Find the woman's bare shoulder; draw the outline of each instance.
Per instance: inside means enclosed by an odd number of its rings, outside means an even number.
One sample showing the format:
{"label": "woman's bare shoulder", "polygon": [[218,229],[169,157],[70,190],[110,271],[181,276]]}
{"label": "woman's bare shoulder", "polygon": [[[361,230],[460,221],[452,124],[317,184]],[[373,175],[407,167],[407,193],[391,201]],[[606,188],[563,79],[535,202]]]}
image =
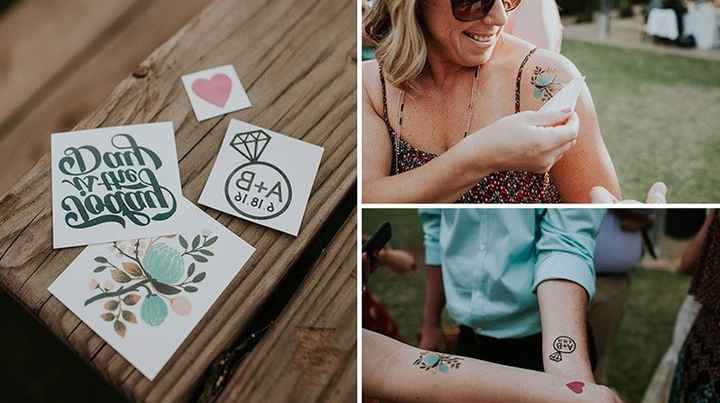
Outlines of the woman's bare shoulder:
{"label": "woman's bare shoulder", "polygon": [[520,95],[523,110],[537,110],[573,79],[582,75],[574,64],[566,57],[558,53],[543,49],[538,49],[528,61],[523,71],[520,88]]}
{"label": "woman's bare shoulder", "polygon": [[362,87],[364,103],[367,102],[371,105],[375,112],[379,115],[381,114],[382,106],[382,85],[380,79],[379,69],[377,60],[374,59],[362,62]]}

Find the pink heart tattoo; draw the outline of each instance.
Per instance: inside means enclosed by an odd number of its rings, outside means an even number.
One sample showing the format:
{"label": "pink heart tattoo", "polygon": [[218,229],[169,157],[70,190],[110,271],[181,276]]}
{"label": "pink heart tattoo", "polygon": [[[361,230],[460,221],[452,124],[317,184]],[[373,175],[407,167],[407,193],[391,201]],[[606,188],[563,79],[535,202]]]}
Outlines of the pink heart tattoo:
{"label": "pink heart tattoo", "polygon": [[585,385],[583,382],[579,381],[574,381],[567,384],[566,385],[571,391],[577,394],[581,394],[583,391]]}
{"label": "pink heart tattoo", "polygon": [[192,89],[198,97],[211,103],[221,108],[225,106],[230,95],[232,87],[232,81],[225,73],[219,73],[214,75],[209,79],[196,79],[192,84]]}

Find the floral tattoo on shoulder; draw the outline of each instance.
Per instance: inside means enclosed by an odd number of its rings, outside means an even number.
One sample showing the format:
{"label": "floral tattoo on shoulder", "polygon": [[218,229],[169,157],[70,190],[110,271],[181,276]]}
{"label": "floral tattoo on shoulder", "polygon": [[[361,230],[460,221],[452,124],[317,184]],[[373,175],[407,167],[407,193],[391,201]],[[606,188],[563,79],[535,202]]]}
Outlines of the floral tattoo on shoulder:
{"label": "floral tattoo on shoulder", "polygon": [[544,102],[550,99],[562,88],[562,84],[558,80],[557,73],[553,69],[536,66],[531,77],[531,84],[534,86],[533,97]]}
{"label": "floral tattoo on shoulder", "polygon": [[441,354],[427,351],[422,351],[412,365],[415,366],[424,371],[436,374],[438,371],[442,373],[448,373],[451,369],[458,370],[463,362],[463,358],[458,357],[445,354]]}
{"label": "floral tattoo on shoulder", "polygon": [[[197,292],[207,273],[197,267],[208,262],[214,255],[211,247],[219,237],[206,234],[197,234],[190,243],[181,235],[166,236],[152,239],[114,242],[108,256],[98,256],[93,259],[99,265],[92,271],[99,277],[90,279],[88,286],[95,294],[85,301],[85,306],[102,301],[103,312],[100,316],[104,321],[112,323],[115,333],[122,338],[126,337],[128,326],[142,323],[154,327],[162,325],[168,317],[169,311],[168,307],[177,315],[188,316],[193,308],[188,294]],[[139,309],[133,308],[140,303]]]}

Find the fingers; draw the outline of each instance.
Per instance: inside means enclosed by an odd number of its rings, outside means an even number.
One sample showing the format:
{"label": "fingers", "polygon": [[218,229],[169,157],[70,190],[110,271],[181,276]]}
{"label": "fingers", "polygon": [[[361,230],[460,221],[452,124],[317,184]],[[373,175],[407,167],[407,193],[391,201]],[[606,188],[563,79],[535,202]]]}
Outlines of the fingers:
{"label": "fingers", "polygon": [[666,202],[667,186],[661,182],[657,182],[652,185],[647,194],[646,203],[664,204]]}
{"label": "fingers", "polygon": [[541,112],[531,111],[524,112],[526,122],[533,126],[544,127],[552,127],[561,125],[569,119],[572,113],[571,110],[566,109],[562,111]]}
{"label": "fingers", "polygon": [[574,142],[577,138],[580,124],[578,114],[573,112],[569,115],[569,119],[564,124],[554,127],[542,127],[538,128],[540,137],[547,140],[551,148],[560,147],[570,142]]}
{"label": "fingers", "polygon": [[[613,195],[603,187],[597,186],[592,188],[590,192],[591,202],[594,203],[615,203],[634,204],[639,202],[635,200],[626,200],[620,201]],[[647,194],[646,203],[661,204],[665,204],[666,200],[667,186],[661,182],[656,182],[651,187]]]}
{"label": "fingers", "polygon": [[608,203],[613,204],[618,202],[618,199],[608,191],[608,190],[601,186],[596,186],[591,189],[590,193],[591,203]]}

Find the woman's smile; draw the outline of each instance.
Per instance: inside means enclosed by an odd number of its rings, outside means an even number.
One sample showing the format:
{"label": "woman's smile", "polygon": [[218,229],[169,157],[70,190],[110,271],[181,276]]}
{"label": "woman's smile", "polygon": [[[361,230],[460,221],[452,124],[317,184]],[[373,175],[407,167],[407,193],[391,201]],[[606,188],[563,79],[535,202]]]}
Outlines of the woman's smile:
{"label": "woman's smile", "polygon": [[489,48],[494,44],[497,37],[495,33],[491,34],[475,32],[467,31],[462,31],[462,34],[474,44],[477,46],[484,48]]}

